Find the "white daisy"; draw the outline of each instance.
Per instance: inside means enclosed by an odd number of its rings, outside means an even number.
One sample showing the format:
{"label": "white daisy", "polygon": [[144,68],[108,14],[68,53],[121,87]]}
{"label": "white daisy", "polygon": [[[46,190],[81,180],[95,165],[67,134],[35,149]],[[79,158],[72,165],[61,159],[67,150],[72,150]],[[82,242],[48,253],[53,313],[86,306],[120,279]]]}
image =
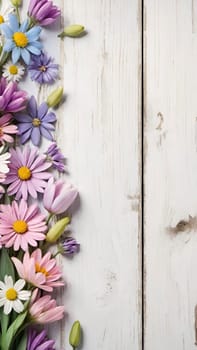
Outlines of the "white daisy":
{"label": "white daisy", "polygon": [[5,77],[10,83],[10,81],[15,82],[19,82],[23,76],[25,72],[25,68],[22,64],[18,63],[17,64],[13,64],[11,60],[4,65],[2,70],[3,72],[3,77]]}
{"label": "white daisy", "polygon": [[4,147],[5,146],[1,146],[0,149],[0,182],[2,182],[1,179],[4,178],[5,178],[5,173],[6,175],[9,171],[9,169],[8,165],[10,162],[10,156],[11,156],[9,152],[7,152],[3,153]]}
{"label": "white daisy", "polygon": [[1,5],[0,6],[0,24],[1,24],[7,21],[8,19],[8,15],[11,13],[15,13],[15,8],[12,6],[7,4],[7,2],[1,1],[0,0]]}
{"label": "white daisy", "polygon": [[26,290],[22,290],[24,287],[26,282],[22,279],[20,279],[14,284],[12,277],[6,275],[4,279],[4,282],[0,281],[0,307],[4,306],[4,308],[3,312],[7,315],[14,309],[15,312],[20,313],[24,310],[24,306],[22,302],[20,301],[26,301],[30,299],[31,293],[31,292]]}

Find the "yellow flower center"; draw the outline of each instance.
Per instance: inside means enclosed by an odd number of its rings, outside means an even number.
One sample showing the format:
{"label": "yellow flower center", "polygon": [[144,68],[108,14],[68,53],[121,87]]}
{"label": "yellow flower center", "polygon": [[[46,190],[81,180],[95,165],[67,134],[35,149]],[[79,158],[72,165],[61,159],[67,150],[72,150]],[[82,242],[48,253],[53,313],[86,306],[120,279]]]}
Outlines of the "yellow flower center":
{"label": "yellow flower center", "polygon": [[23,234],[27,232],[28,228],[28,226],[26,222],[22,220],[18,220],[13,223],[13,228],[15,232],[19,234]]}
{"label": "yellow flower center", "polygon": [[9,73],[13,75],[16,75],[18,72],[18,67],[15,65],[11,65],[9,68]]}
{"label": "yellow flower center", "polygon": [[5,21],[3,16],[1,14],[0,16],[0,24],[4,23]]}
{"label": "yellow flower center", "polygon": [[35,265],[35,269],[37,273],[40,272],[44,274],[46,276],[48,276],[48,273],[46,269],[42,267],[41,269],[41,267],[37,262]]}
{"label": "yellow flower center", "polygon": [[18,171],[18,176],[20,179],[25,181],[30,179],[31,177],[31,172],[29,168],[25,166],[23,166],[19,168]]}
{"label": "yellow flower center", "polygon": [[37,127],[40,126],[41,122],[38,118],[34,118],[32,122],[33,126]]}
{"label": "yellow flower center", "polygon": [[40,66],[39,70],[42,72],[46,72],[47,69],[46,66],[42,65],[43,66]]}
{"label": "yellow flower center", "polygon": [[6,297],[7,299],[12,301],[17,299],[17,293],[15,289],[13,288],[11,288],[7,290],[6,293]]}
{"label": "yellow flower center", "polygon": [[2,137],[4,135],[3,130],[4,129],[0,128],[0,137]]}
{"label": "yellow flower center", "polygon": [[13,36],[13,39],[17,47],[22,47],[22,48],[26,47],[28,43],[28,39],[26,35],[22,32],[15,32]]}

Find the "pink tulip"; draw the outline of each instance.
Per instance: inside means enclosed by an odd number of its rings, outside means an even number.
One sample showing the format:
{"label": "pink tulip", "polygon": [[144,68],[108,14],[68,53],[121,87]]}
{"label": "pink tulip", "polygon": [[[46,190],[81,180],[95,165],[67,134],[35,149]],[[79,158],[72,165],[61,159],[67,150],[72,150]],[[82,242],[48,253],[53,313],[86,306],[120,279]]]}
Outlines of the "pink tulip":
{"label": "pink tulip", "polygon": [[60,214],[66,211],[72,204],[76,198],[78,194],[78,192],[76,188],[75,188],[70,184],[65,183],[61,180],[59,180],[54,183],[54,179],[52,178],[51,177],[45,189],[43,200],[44,207],[51,213],[56,214]]}
{"label": "pink tulip", "polygon": [[37,293],[35,290],[36,293],[33,293],[31,302],[29,310],[30,315],[33,321],[40,324],[52,323],[59,320],[63,318],[64,314],[64,307],[62,306],[58,306],[57,307],[56,302],[53,298],[52,300],[50,295],[46,295],[34,301]]}

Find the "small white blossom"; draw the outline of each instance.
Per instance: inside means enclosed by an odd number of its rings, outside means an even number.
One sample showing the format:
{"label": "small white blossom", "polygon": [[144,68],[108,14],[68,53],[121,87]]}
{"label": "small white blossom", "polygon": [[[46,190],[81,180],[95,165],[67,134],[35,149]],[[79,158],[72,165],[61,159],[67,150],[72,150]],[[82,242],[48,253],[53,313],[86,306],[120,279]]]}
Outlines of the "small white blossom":
{"label": "small white blossom", "polygon": [[21,64],[19,63],[13,64],[11,60],[4,65],[2,70],[3,72],[3,77],[4,77],[8,80],[6,81],[19,82],[21,80],[25,72],[25,67]]}
{"label": "small white blossom", "polygon": [[25,285],[25,280],[21,279],[19,279],[15,284],[13,281],[12,277],[6,275],[4,279],[4,282],[0,281],[0,307],[4,306],[4,308],[3,312],[7,315],[13,310],[18,313],[21,313],[24,309],[24,304],[20,301],[26,301],[30,299],[31,293],[30,291],[24,290],[23,289]]}

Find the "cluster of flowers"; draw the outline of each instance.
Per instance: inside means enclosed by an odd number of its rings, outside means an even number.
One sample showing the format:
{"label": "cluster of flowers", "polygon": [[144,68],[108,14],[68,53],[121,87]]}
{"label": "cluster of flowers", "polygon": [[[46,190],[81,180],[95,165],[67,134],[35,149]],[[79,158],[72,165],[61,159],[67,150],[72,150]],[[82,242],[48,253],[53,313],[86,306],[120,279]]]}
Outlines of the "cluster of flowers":
{"label": "cluster of flowers", "polygon": [[[65,171],[65,159],[53,137],[53,133],[55,129],[56,117],[54,110],[59,104],[63,94],[61,86],[51,93],[46,101],[39,106],[34,96],[28,97],[27,93],[18,86],[19,81],[29,72],[31,79],[40,84],[52,84],[58,77],[58,65],[44,52],[40,38],[43,27],[50,25],[60,17],[61,11],[50,0],[30,0],[27,18],[21,22],[21,0],[11,0],[8,7],[8,1],[2,2],[0,13],[0,66],[1,70],[0,83],[0,194],[1,201],[0,211],[0,349],[7,350],[15,349],[20,350],[55,350],[55,340],[49,340],[44,325],[62,319],[64,315],[64,306],[57,306],[53,293],[54,289],[62,287],[64,283],[61,270],[55,258],[57,254],[72,255],[79,250],[79,245],[75,239],[66,235],[70,221],[68,210],[76,199],[79,191],[72,185],[55,177]],[[78,25],[74,25],[64,29],[59,37],[69,36],[74,37],[81,35],[84,28]],[[38,147],[41,143],[43,137],[50,142],[45,153],[41,153]]]}

